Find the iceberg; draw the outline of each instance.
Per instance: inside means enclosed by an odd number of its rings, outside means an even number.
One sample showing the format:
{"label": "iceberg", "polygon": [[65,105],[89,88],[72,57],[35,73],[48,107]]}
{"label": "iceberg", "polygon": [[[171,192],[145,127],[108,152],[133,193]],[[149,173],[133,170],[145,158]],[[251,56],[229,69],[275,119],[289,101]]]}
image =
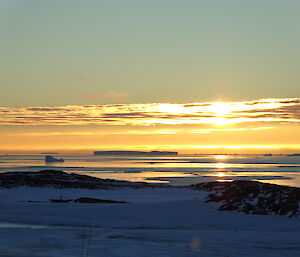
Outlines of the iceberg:
{"label": "iceberg", "polygon": [[45,162],[64,162],[64,160],[63,159],[59,159],[49,155],[46,155],[45,158]]}

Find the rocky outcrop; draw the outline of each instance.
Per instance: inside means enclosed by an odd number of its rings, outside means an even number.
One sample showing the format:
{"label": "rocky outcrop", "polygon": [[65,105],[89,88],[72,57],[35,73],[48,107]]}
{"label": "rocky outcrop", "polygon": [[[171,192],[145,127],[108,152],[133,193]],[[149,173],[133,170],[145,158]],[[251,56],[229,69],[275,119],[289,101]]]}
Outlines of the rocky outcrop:
{"label": "rocky outcrop", "polygon": [[290,187],[264,183],[253,181],[235,181],[231,182],[214,182],[202,183],[190,186],[191,189],[204,190],[210,192],[206,198],[206,202],[216,202],[220,203],[219,210],[225,211],[228,210],[233,210],[243,212],[249,214],[267,215],[270,214],[286,215],[290,217],[294,217],[299,215],[300,188]]}
{"label": "rocky outcrop", "polygon": [[74,188],[97,189],[109,189],[119,187],[141,188],[148,187],[153,187],[155,186],[148,183],[138,182],[131,182],[119,180],[107,179],[102,179],[85,175],[78,174],[74,173],[67,173],[62,171],[52,170],[44,170],[37,172],[9,172],[0,174],[0,187],[10,188],[14,187],[23,186],[42,187],[47,186],[52,186],[58,188]]}
{"label": "rocky outcrop", "polygon": [[[187,187],[196,190],[208,191],[206,202],[215,202],[219,203],[219,210],[226,211],[238,211],[250,214],[266,215],[271,214],[286,215],[290,217],[294,217],[299,216],[300,188],[276,185],[252,181],[235,181],[231,182],[213,182],[201,183]],[[132,182],[109,179],[104,179],[73,173],[67,173],[55,170],[44,170],[37,172],[10,172],[0,174],[0,187],[11,188],[21,186],[41,187],[50,186],[57,188],[71,188],[94,189],[112,189],[122,187],[136,188],[155,187],[172,187],[164,185],[157,185],[141,182]],[[84,202],[88,203],[97,202],[102,203],[107,200],[95,199],[79,198],[74,202]],[[72,202],[75,200],[61,200],[67,202]]]}
{"label": "rocky outcrop", "polygon": [[50,199],[49,201],[53,203],[87,203],[99,203],[103,204],[112,203],[128,203],[130,202],[121,201],[109,200],[105,199],[91,198],[86,197],[82,197],[80,198],[72,200],[74,199]]}
{"label": "rocky outcrop", "polygon": [[125,201],[106,200],[106,199],[89,198],[85,197],[84,199],[83,197],[81,198],[75,199],[74,202],[79,203],[129,203]]}

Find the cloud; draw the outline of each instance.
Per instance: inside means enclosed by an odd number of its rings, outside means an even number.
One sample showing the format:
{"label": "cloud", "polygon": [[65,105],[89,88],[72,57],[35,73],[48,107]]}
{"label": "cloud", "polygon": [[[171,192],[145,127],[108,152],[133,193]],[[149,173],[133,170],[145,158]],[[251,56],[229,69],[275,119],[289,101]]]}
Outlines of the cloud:
{"label": "cloud", "polygon": [[191,130],[190,133],[204,133],[221,132],[229,132],[246,131],[252,131],[267,130],[275,128],[273,127],[257,127],[253,128],[233,128],[215,129],[203,129]]}
{"label": "cloud", "polygon": [[90,136],[97,135],[97,133],[93,132],[26,132],[24,133],[10,133],[5,135],[8,136],[12,136],[12,137],[16,136],[20,136],[25,137],[23,136],[36,137],[42,137],[47,136],[45,137],[52,136]]}
{"label": "cloud", "polygon": [[90,100],[103,100],[111,102],[121,102],[127,100],[129,96],[129,94],[112,90],[101,94],[89,93],[84,94],[83,97]]}
{"label": "cloud", "polygon": [[[265,99],[253,101],[229,102],[182,103],[173,103],[123,104],[92,105],[74,106],[44,107],[34,107],[20,108],[0,107],[0,126],[3,125],[115,125],[140,126],[163,125],[196,125],[207,124],[220,125],[244,123],[253,123],[264,128],[266,123],[272,124],[291,123],[300,123],[300,99],[296,98],[288,99]],[[117,98],[118,94],[111,93],[106,96]]]}
{"label": "cloud", "polygon": [[83,98],[91,100],[96,100],[102,98],[102,95],[101,94],[87,93],[82,95],[83,97]]}
{"label": "cloud", "polygon": [[112,132],[110,131],[96,131],[74,132],[63,132],[59,131],[49,132],[35,132],[13,133],[9,133],[4,135],[7,136],[14,137],[16,136],[20,136],[25,137],[23,136],[35,137],[39,137],[60,136],[97,136],[118,135],[166,135],[177,134],[182,132],[181,130],[169,129],[162,129],[160,130],[129,130]]}

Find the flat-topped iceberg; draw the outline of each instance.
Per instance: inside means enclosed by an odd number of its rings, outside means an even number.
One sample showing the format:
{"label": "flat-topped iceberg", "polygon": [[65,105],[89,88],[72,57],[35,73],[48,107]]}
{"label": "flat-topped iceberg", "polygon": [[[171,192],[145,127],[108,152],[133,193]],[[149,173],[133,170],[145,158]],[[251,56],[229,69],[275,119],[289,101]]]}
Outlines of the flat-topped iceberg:
{"label": "flat-topped iceberg", "polygon": [[95,151],[94,154],[95,155],[115,156],[177,156],[178,154],[178,152],[162,151],[152,151],[148,152],[142,151]]}

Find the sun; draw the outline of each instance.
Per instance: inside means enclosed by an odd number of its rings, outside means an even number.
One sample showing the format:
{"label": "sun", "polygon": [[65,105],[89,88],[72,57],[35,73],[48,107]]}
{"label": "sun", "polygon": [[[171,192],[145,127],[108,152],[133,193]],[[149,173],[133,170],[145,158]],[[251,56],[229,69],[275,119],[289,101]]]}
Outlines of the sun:
{"label": "sun", "polygon": [[217,116],[222,117],[222,116],[226,116],[231,110],[232,109],[229,103],[219,102],[214,102],[209,108],[209,110]]}
{"label": "sun", "polygon": [[207,108],[207,111],[211,113],[214,117],[211,119],[213,124],[220,125],[227,125],[232,123],[232,120],[228,119],[229,114],[232,110],[232,105],[231,107],[230,103],[218,102],[213,102],[212,105]]}
{"label": "sun", "polygon": [[228,156],[226,155],[215,155],[214,158],[218,160],[223,160],[228,158]]}

